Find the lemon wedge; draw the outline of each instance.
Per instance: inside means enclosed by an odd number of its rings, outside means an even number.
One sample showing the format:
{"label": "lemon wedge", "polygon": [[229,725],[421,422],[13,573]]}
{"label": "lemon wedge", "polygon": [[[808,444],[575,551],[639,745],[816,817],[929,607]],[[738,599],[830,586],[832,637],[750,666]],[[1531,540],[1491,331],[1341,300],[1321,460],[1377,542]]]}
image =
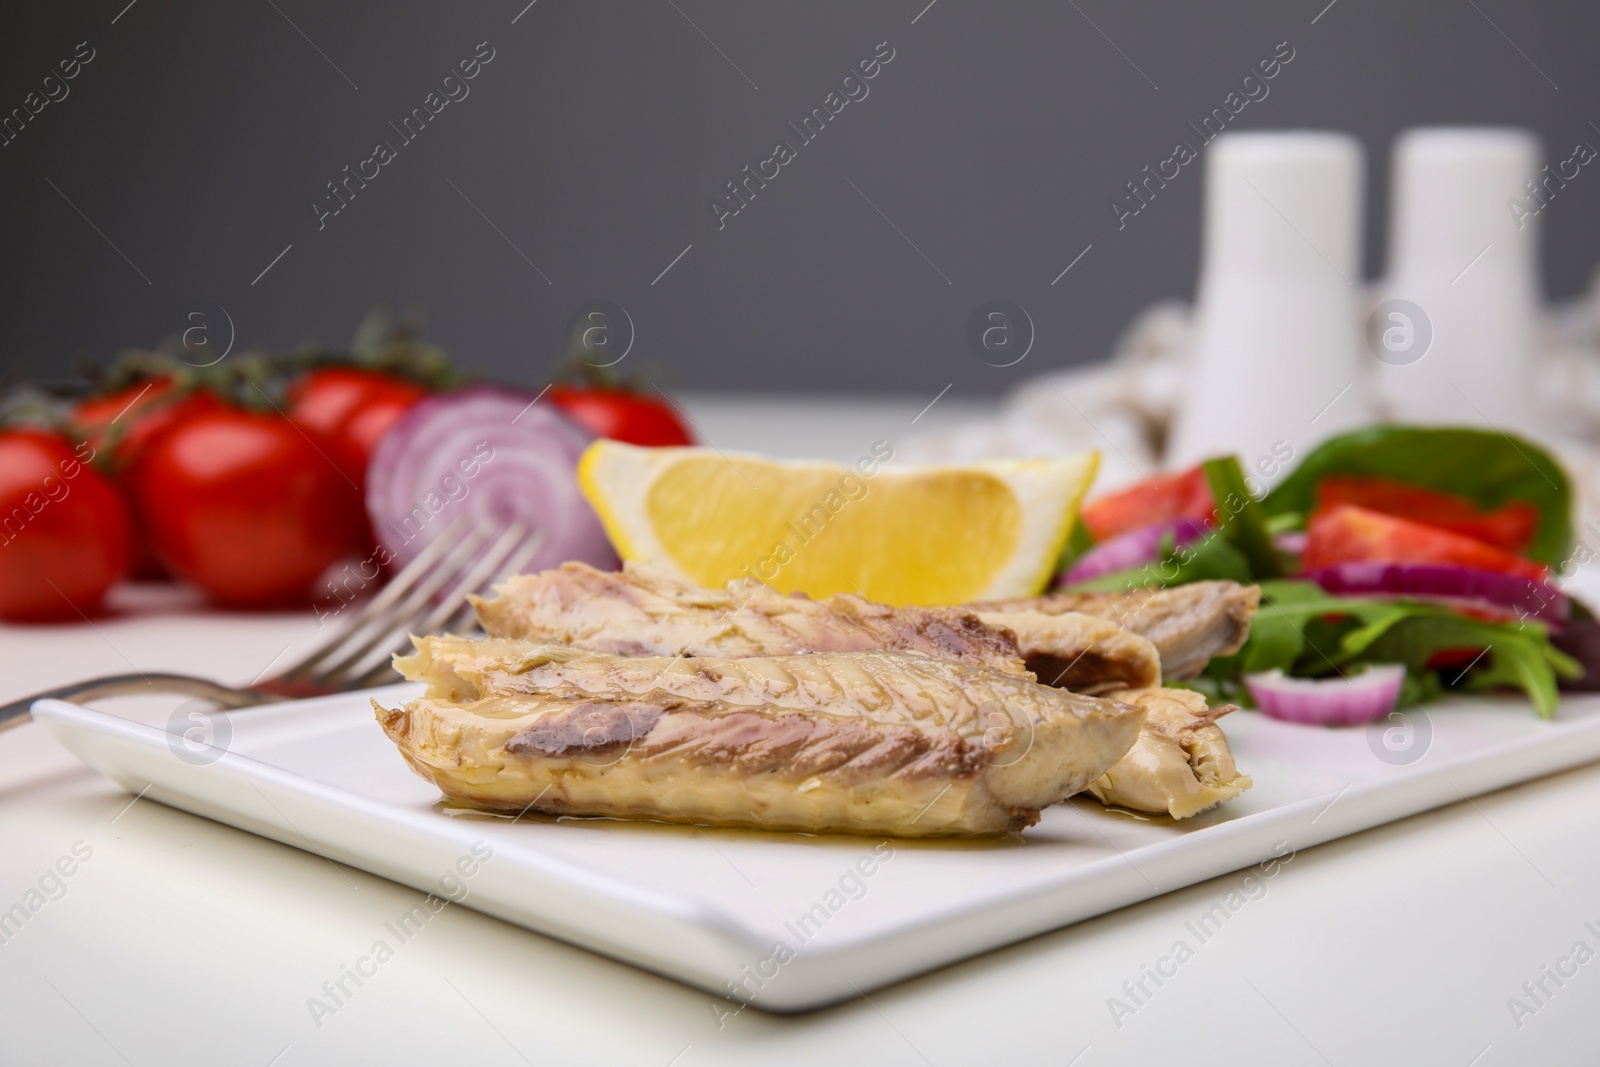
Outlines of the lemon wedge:
{"label": "lemon wedge", "polygon": [[888,604],[933,605],[1038,594],[1047,584],[1098,467],[1099,453],[951,466],[892,466],[893,450],[883,441],[854,465],[773,459],[696,447],[646,448],[600,439],[588,447],[577,468],[580,485],[623,559],[648,562],[695,583],[715,589],[734,579],[758,579],[781,590],[821,597],[848,591]]}

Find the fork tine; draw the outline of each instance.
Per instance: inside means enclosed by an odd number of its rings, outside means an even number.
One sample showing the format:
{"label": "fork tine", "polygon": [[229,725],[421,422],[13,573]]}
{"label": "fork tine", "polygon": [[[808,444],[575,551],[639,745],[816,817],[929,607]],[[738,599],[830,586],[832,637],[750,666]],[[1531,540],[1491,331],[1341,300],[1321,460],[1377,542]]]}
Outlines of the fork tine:
{"label": "fork tine", "polygon": [[[518,573],[538,552],[545,540],[545,533],[541,530],[516,545],[489,577],[467,582],[463,592],[480,592]],[[409,644],[409,636],[401,635],[385,656],[365,672],[348,683],[357,688],[367,688],[391,681],[394,674],[390,658],[395,653],[404,651]],[[463,594],[461,603],[456,606],[452,600],[449,613],[442,619],[437,618],[438,612],[420,629],[424,632],[454,632],[464,628],[468,621],[475,616],[475,610]],[[488,559],[498,554],[492,549]]]}
{"label": "fork tine", "polygon": [[442,552],[435,555],[431,566],[419,569],[397,596],[389,597],[379,611],[365,613],[358,623],[347,628],[315,656],[297,667],[294,674],[285,673],[282,677],[291,681],[325,686],[334,673],[365,654],[374,642],[386,639],[392,632],[396,622],[415,615],[443,582],[437,577],[440,570],[457,568],[475,552],[487,535],[480,529],[469,529]]}
{"label": "fork tine", "polygon": [[466,575],[458,582],[450,581],[457,597],[448,597],[434,608],[421,623],[420,630],[424,634],[436,632],[444,622],[459,612],[467,593],[475,593],[496,574],[527,536],[527,528],[521,522],[514,522]]}
{"label": "fork tine", "polygon": [[341,627],[337,628],[304,656],[276,675],[276,681],[300,680],[373,621],[382,615],[414,588],[445,554],[459,545],[472,529],[465,517],[457,517],[409,563],[394,575],[386,585]]}
{"label": "fork tine", "polygon": [[[490,589],[522,571],[541,549],[545,539],[544,530],[536,530],[532,535],[525,539],[497,570],[494,575],[482,583],[480,589]],[[462,603],[446,618],[440,621],[434,632],[457,633],[479,624],[475,607],[464,597]],[[503,636],[498,633],[487,636]]]}
{"label": "fork tine", "polygon": [[471,564],[484,543],[494,532],[494,526],[482,523],[446,555],[443,561],[429,571],[402,602],[373,621],[370,635],[335,663],[323,666],[315,675],[320,684],[339,687],[350,670],[361,662],[378,646],[394,643],[397,630],[402,638],[408,626],[427,610],[427,605],[444,584]]}
{"label": "fork tine", "polygon": [[392,659],[385,659],[379,661],[367,671],[347,684],[353,689],[364,689],[392,683],[401,678],[392,665]]}

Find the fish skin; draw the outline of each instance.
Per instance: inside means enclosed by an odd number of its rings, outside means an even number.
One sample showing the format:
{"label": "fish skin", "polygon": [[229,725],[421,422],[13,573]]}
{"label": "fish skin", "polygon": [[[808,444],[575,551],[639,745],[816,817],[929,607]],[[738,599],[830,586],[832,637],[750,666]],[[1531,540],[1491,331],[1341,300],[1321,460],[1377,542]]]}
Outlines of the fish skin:
{"label": "fish skin", "polygon": [[1236,653],[1248,638],[1251,622],[1259,606],[1259,588],[1228,581],[1202,581],[1169,588],[1134,589],[1123,592],[1053,593],[1037,597],[972,603],[961,607],[982,614],[1036,611],[1044,614],[1083,613],[1106,619],[1149,639],[1159,651],[1163,678],[1180,679],[1196,676],[1212,658]]}
{"label": "fish skin", "polygon": [[427,694],[400,709],[374,708],[378,721],[413,769],[452,798],[490,809],[621,817],[751,828],[909,836],[965,836],[1013,832],[1037,821],[1040,809],[1080,790],[1106,772],[1137,740],[1146,712],[1135,706],[1045,687],[1024,676],[914,653],[869,651],[733,659],[628,657],[510,639],[416,638],[417,653],[395,660],[403,675],[430,683]]}
{"label": "fish skin", "polygon": [[845,593],[821,601],[782,593],[758,582],[732,583],[723,591],[700,588],[647,565],[629,562],[621,572],[604,572],[583,563],[569,562],[556,569],[513,577],[496,587],[494,598],[471,598],[487,633],[627,655],[669,655],[742,657],[883,649],[915,652],[1003,670],[1019,671],[1019,654],[1013,639],[984,626],[971,612],[951,608],[891,607]]}
{"label": "fish skin", "polygon": [[1093,695],[1116,688],[1139,688],[1160,685],[1162,668],[1158,650],[1148,639],[1099,616],[1070,612],[1051,614],[1033,611],[981,612],[977,615],[985,625],[1011,633],[1023,655],[1026,667],[1044,684]]}

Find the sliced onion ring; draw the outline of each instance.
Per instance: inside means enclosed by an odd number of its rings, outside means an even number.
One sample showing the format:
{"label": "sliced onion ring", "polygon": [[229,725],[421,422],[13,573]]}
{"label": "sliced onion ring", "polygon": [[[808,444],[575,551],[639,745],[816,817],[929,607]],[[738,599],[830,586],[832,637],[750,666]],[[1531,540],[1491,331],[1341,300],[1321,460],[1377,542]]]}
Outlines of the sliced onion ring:
{"label": "sliced onion ring", "polygon": [[1571,616],[1571,602],[1566,595],[1548,583],[1516,575],[1452,565],[1366,562],[1341,564],[1312,571],[1304,576],[1329,592],[1342,595],[1391,596],[1440,601],[1453,606],[1485,609],[1515,618],[1536,620],[1560,628]]}
{"label": "sliced onion ring", "polygon": [[1280,669],[1246,675],[1244,681],[1257,707],[1269,717],[1298,724],[1326,726],[1356,725],[1378,720],[1393,710],[1399,698],[1406,671],[1403,664],[1371,665],[1362,673],[1349,677],[1310,679],[1287,677]]}
{"label": "sliced onion ring", "polygon": [[1175,546],[1182,547],[1204,536],[1210,530],[1203,521],[1195,519],[1177,519],[1148,525],[1124,532],[1092,548],[1058,579],[1057,586],[1066,586],[1155,562],[1161,558],[1162,547],[1169,533]]}
{"label": "sliced onion ring", "polygon": [[532,395],[501,387],[478,386],[432,396],[415,406],[382,438],[368,470],[367,509],[380,542],[401,565],[460,518],[501,528],[519,520],[538,540],[538,549],[521,566],[531,572],[576,559],[609,570],[619,562],[595,513],[578,488],[575,465],[593,436]]}

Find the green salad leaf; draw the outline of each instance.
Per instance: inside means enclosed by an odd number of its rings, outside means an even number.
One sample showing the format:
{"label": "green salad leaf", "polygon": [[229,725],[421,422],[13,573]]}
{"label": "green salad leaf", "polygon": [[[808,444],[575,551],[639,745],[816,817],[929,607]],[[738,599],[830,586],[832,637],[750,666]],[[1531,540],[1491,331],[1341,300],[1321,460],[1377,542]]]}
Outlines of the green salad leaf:
{"label": "green salad leaf", "polygon": [[[1313,583],[1287,580],[1261,581],[1262,603],[1246,644],[1235,656],[1214,660],[1204,673],[1218,692],[1235,699],[1249,699],[1241,684],[1243,674],[1279,669],[1297,678],[1349,674],[1368,664],[1401,663],[1407,667],[1408,686],[1402,693],[1402,704],[1434,699],[1444,685],[1478,690],[1503,687],[1522,688],[1543,718],[1554,715],[1558,701],[1557,678],[1576,678],[1583,672],[1579,664],[1550,645],[1545,629],[1537,623],[1483,621],[1462,616],[1447,606],[1401,599],[1348,598],[1332,596]],[[1435,669],[1428,665],[1440,651],[1485,648],[1484,656],[1464,667]]]}
{"label": "green salad leaf", "polygon": [[1559,565],[1572,547],[1572,492],[1567,474],[1549,453],[1526,439],[1490,430],[1379,425],[1336,436],[1312,451],[1263,501],[1268,516],[1307,516],[1314,510],[1317,485],[1324,477],[1335,474],[1380,476],[1464,497],[1489,510],[1512,501],[1525,501],[1538,508],[1542,521],[1526,555],[1546,565]]}
{"label": "green salad leaf", "polygon": [[[1373,665],[1399,663],[1408,668],[1399,701],[1405,706],[1437,699],[1446,689],[1521,689],[1543,718],[1556,714],[1559,680],[1583,677],[1583,666],[1552,645],[1547,628],[1533,621],[1488,621],[1466,616],[1450,605],[1390,597],[1344,597],[1329,594],[1315,583],[1287,578],[1293,558],[1277,550],[1273,536],[1301,528],[1315,507],[1318,482],[1333,474],[1385,477],[1468,499],[1487,510],[1520,500],[1537,507],[1541,523],[1526,555],[1542,563],[1559,566],[1572,546],[1572,493],[1567,475],[1545,450],[1517,437],[1475,429],[1377,426],[1341,435],[1318,447],[1262,501],[1254,498],[1236,456],[1207,460],[1202,468],[1214,502],[1211,532],[1179,549],[1169,534],[1156,561],[1072,586],[1076,591],[1117,591],[1218,579],[1258,584],[1263,598],[1246,643],[1235,656],[1215,658],[1197,678],[1178,684],[1249,704],[1244,675],[1278,669],[1293,677],[1351,676]],[[1483,652],[1469,662],[1440,667],[1461,650]],[[1086,537],[1070,552],[1074,557],[1086,548]],[[1587,618],[1587,610],[1575,603],[1577,618]]]}
{"label": "green salad leaf", "polygon": [[1482,659],[1465,667],[1442,668],[1438,674],[1445,685],[1478,690],[1508,687],[1520,688],[1527,694],[1541,717],[1552,718],[1558,705],[1557,677],[1581,677],[1582,667],[1549,644],[1544,628],[1511,623],[1492,623],[1444,613],[1406,618],[1371,642],[1362,657],[1372,662],[1405,662],[1409,672],[1422,672],[1433,654],[1446,650],[1481,647],[1485,649]]}
{"label": "green salad leaf", "polygon": [[1206,460],[1202,466],[1214,503],[1213,517],[1221,534],[1249,563],[1253,576],[1257,578],[1273,578],[1283,574],[1283,567],[1273,544],[1266,515],[1261,505],[1251,493],[1241,466],[1235,455]]}

